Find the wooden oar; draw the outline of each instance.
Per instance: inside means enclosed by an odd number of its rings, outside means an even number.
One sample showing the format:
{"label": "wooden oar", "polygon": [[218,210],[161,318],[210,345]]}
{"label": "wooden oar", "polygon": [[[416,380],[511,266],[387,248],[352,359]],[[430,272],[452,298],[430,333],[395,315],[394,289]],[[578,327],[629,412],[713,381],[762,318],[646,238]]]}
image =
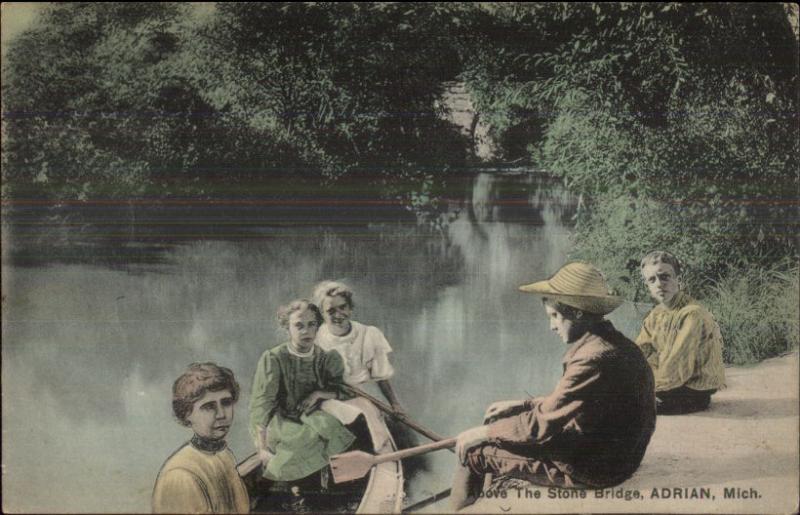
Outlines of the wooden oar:
{"label": "wooden oar", "polygon": [[374,455],[361,451],[353,451],[333,456],[329,459],[335,483],[340,483],[361,478],[367,474],[372,467],[381,463],[398,460],[427,453],[441,449],[455,447],[456,437],[443,440],[386,454]]}
{"label": "wooden oar", "polygon": [[404,415],[401,415],[395,412],[391,407],[380,400],[358,388],[344,384],[344,388],[354,394],[362,397],[370,401],[378,408],[382,411],[394,417],[409,427],[426,437],[434,441],[440,441],[445,439],[436,433],[418,424]]}
{"label": "wooden oar", "polygon": [[240,463],[237,466],[237,470],[241,478],[249,474],[259,466],[261,465],[261,460],[258,455],[258,453],[253,453]]}

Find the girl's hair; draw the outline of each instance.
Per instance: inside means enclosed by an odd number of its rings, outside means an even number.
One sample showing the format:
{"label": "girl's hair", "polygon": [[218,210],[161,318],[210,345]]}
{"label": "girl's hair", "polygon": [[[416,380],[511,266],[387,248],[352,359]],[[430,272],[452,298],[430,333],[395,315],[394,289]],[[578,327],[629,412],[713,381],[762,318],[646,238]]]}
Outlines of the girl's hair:
{"label": "girl's hair", "polygon": [[172,403],[173,413],[181,424],[188,426],[187,416],[192,412],[194,403],[201,399],[208,392],[215,392],[225,390],[230,391],[234,401],[238,401],[240,388],[234,377],[233,372],[228,368],[219,366],[212,362],[191,363],[186,370],[173,384],[173,398]]}
{"label": "girl's hair", "polygon": [[671,253],[664,251],[654,251],[647,254],[641,261],[640,269],[643,269],[646,265],[662,263],[672,266],[676,276],[681,276],[681,267],[677,258]]}
{"label": "girl's hair", "polygon": [[350,287],[341,282],[327,280],[319,283],[315,286],[312,297],[314,303],[322,309],[323,303],[326,297],[332,297],[339,296],[343,297],[351,309],[354,307],[353,299],[353,292]]}
{"label": "girl's hair", "polygon": [[290,316],[295,312],[299,311],[310,310],[314,315],[319,326],[323,323],[323,317],[317,305],[305,299],[299,299],[293,301],[286,305],[280,307],[277,312],[277,318],[281,327],[288,330]]}

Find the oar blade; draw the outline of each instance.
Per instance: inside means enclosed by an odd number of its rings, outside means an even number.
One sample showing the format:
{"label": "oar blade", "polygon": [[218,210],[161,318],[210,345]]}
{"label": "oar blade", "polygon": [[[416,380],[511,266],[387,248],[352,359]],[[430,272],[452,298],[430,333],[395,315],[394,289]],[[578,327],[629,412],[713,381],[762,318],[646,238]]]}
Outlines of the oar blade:
{"label": "oar blade", "polygon": [[362,451],[352,451],[330,457],[330,462],[333,478],[335,483],[341,483],[362,478],[369,472],[376,458],[372,455]]}

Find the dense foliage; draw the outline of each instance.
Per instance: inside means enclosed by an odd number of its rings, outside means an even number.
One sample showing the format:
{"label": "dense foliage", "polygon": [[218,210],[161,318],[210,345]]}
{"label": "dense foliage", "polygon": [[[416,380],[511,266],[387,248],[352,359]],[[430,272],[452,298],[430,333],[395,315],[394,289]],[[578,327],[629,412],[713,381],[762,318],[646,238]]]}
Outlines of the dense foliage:
{"label": "dense foliage", "polygon": [[159,194],[196,193],[205,186],[222,195],[238,179],[259,179],[266,185],[273,176],[310,177],[314,185],[345,174],[398,177],[406,174],[439,172],[464,160],[466,148],[464,139],[444,121],[436,100],[441,92],[441,83],[457,73],[458,58],[443,31],[449,7],[435,4],[372,4],[222,3],[213,8],[179,3],[54,4],[43,9],[37,24],[12,42],[3,70],[4,122],[9,142],[3,153],[6,185],[17,189],[19,196],[31,191],[65,198],[141,194],[158,187]]}
{"label": "dense foliage", "polygon": [[116,190],[134,194],[144,188],[151,176],[180,173],[189,170],[201,157],[184,143],[198,141],[197,150],[205,147],[197,139],[209,134],[202,116],[208,110],[197,94],[175,71],[175,61],[180,51],[180,22],[187,14],[186,8],[176,4],[56,4],[45,9],[38,23],[12,42],[3,63],[4,122],[7,138],[3,153],[5,186],[25,191],[36,190],[68,198],[113,194]]}
{"label": "dense foliage", "polygon": [[404,164],[416,164],[439,170],[462,160],[465,148],[437,111],[436,101],[441,93],[441,83],[458,73],[457,56],[447,41],[446,27],[448,7],[434,4],[364,4],[232,3],[219,4],[213,17],[199,29],[193,53],[199,69],[195,74],[211,105],[237,125],[251,128],[292,153],[294,166],[313,170],[331,179],[346,173],[397,174]]}

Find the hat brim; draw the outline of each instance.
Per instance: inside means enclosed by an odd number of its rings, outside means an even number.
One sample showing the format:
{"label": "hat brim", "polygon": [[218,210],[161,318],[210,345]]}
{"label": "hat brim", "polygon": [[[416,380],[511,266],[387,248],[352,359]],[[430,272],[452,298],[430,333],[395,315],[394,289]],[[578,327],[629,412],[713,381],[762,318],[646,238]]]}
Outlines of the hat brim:
{"label": "hat brim", "polygon": [[593,295],[583,295],[567,294],[556,291],[550,286],[549,282],[545,280],[518,287],[520,291],[545,297],[551,297],[556,299],[562,303],[586,312],[605,315],[613,311],[624,302],[624,298],[618,296],[606,295],[601,296]]}

